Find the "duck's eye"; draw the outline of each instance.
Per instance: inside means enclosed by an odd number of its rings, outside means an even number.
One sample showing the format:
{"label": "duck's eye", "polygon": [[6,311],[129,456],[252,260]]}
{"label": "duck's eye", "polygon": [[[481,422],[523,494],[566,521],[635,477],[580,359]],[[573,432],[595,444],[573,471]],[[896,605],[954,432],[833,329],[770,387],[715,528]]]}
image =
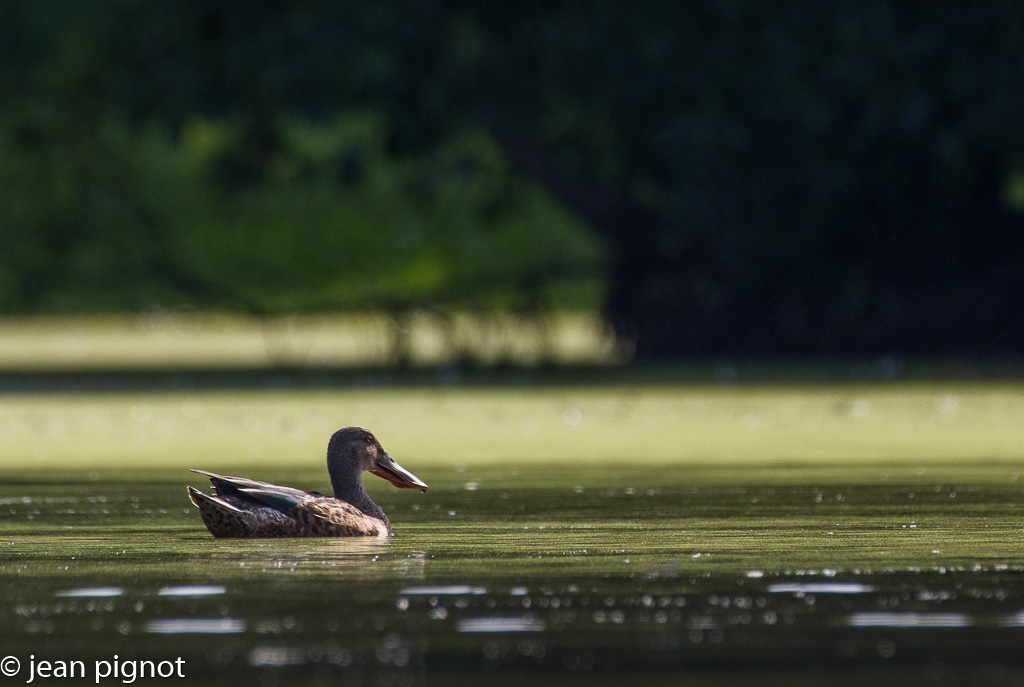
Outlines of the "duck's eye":
{"label": "duck's eye", "polygon": [[373,440],[372,439],[372,438],[368,436],[364,438],[364,440],[367,444],[371,444]]}

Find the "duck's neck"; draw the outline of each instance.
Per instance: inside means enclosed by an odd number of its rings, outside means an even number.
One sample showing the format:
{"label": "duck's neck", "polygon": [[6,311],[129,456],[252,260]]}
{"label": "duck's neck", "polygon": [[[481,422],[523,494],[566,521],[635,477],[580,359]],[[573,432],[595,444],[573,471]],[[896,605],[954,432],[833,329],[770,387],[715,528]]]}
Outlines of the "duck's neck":
{"label": "duck's neck", "polygon": [[373,501],[365,490],[360,473],[340,474],[335,472],[330,475],[335,498],[348,502],[367,515],[384,522],[390,533],[390,523],[382,508]]}

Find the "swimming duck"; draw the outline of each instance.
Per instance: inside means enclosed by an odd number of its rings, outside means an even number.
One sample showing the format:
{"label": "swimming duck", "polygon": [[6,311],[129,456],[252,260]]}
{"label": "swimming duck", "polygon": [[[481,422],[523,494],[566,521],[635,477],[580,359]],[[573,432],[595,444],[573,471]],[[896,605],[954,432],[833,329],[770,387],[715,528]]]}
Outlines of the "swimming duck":
{"label": "swimming duck", "polygon": [[226,538],[388,536],[392,534],[389,520],[383,510],[371,500],[364,488],[361,473],[366,471],[385,479],[397,487],[427,490],[428,485],[403,468],[391,458],[371,432],[361,427],[346,427],[335,432],[328,445],[327,461],[334,497],[248,479],[225,476],[200,470],[192,471],[209,477],[213,486],[213,496],[188,486],[189,497],[199,510],[204,523],[215,538]]}

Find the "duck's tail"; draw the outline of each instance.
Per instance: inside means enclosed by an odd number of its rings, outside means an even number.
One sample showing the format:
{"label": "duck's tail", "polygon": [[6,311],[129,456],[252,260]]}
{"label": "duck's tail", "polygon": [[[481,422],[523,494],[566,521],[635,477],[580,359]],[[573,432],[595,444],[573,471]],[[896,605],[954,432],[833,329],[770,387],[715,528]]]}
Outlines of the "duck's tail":
{"label": "duck's tail", "polygon": [[244,511],[231,504],[222,497],[208,495],[189,485],[188,490],[189,498],[198,509],[202,519],[207,528],[213,536],[218,538],[229,537],[248,537]]}

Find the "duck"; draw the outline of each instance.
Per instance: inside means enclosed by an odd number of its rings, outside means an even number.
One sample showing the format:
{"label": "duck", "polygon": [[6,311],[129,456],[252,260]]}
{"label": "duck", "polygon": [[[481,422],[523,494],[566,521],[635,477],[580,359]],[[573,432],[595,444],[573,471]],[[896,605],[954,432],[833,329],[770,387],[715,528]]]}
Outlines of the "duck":
{"label": "duck", "polygon": [[334,433],[328,443],[327,464],[334,496],[244,478],[232,477],[195,469],[190,471],[209,477],[214,493],[207,494],[191,486],[187,487],[189,498],[198,509],[203,522],[214,538],[328,537],[389,536],[393,534],[387,514],[367,495],[361,478],[364,471],[383,478],[399,488],[427,491],[428,485],[394,461],[371,432],[364,427],[345,427]]}

